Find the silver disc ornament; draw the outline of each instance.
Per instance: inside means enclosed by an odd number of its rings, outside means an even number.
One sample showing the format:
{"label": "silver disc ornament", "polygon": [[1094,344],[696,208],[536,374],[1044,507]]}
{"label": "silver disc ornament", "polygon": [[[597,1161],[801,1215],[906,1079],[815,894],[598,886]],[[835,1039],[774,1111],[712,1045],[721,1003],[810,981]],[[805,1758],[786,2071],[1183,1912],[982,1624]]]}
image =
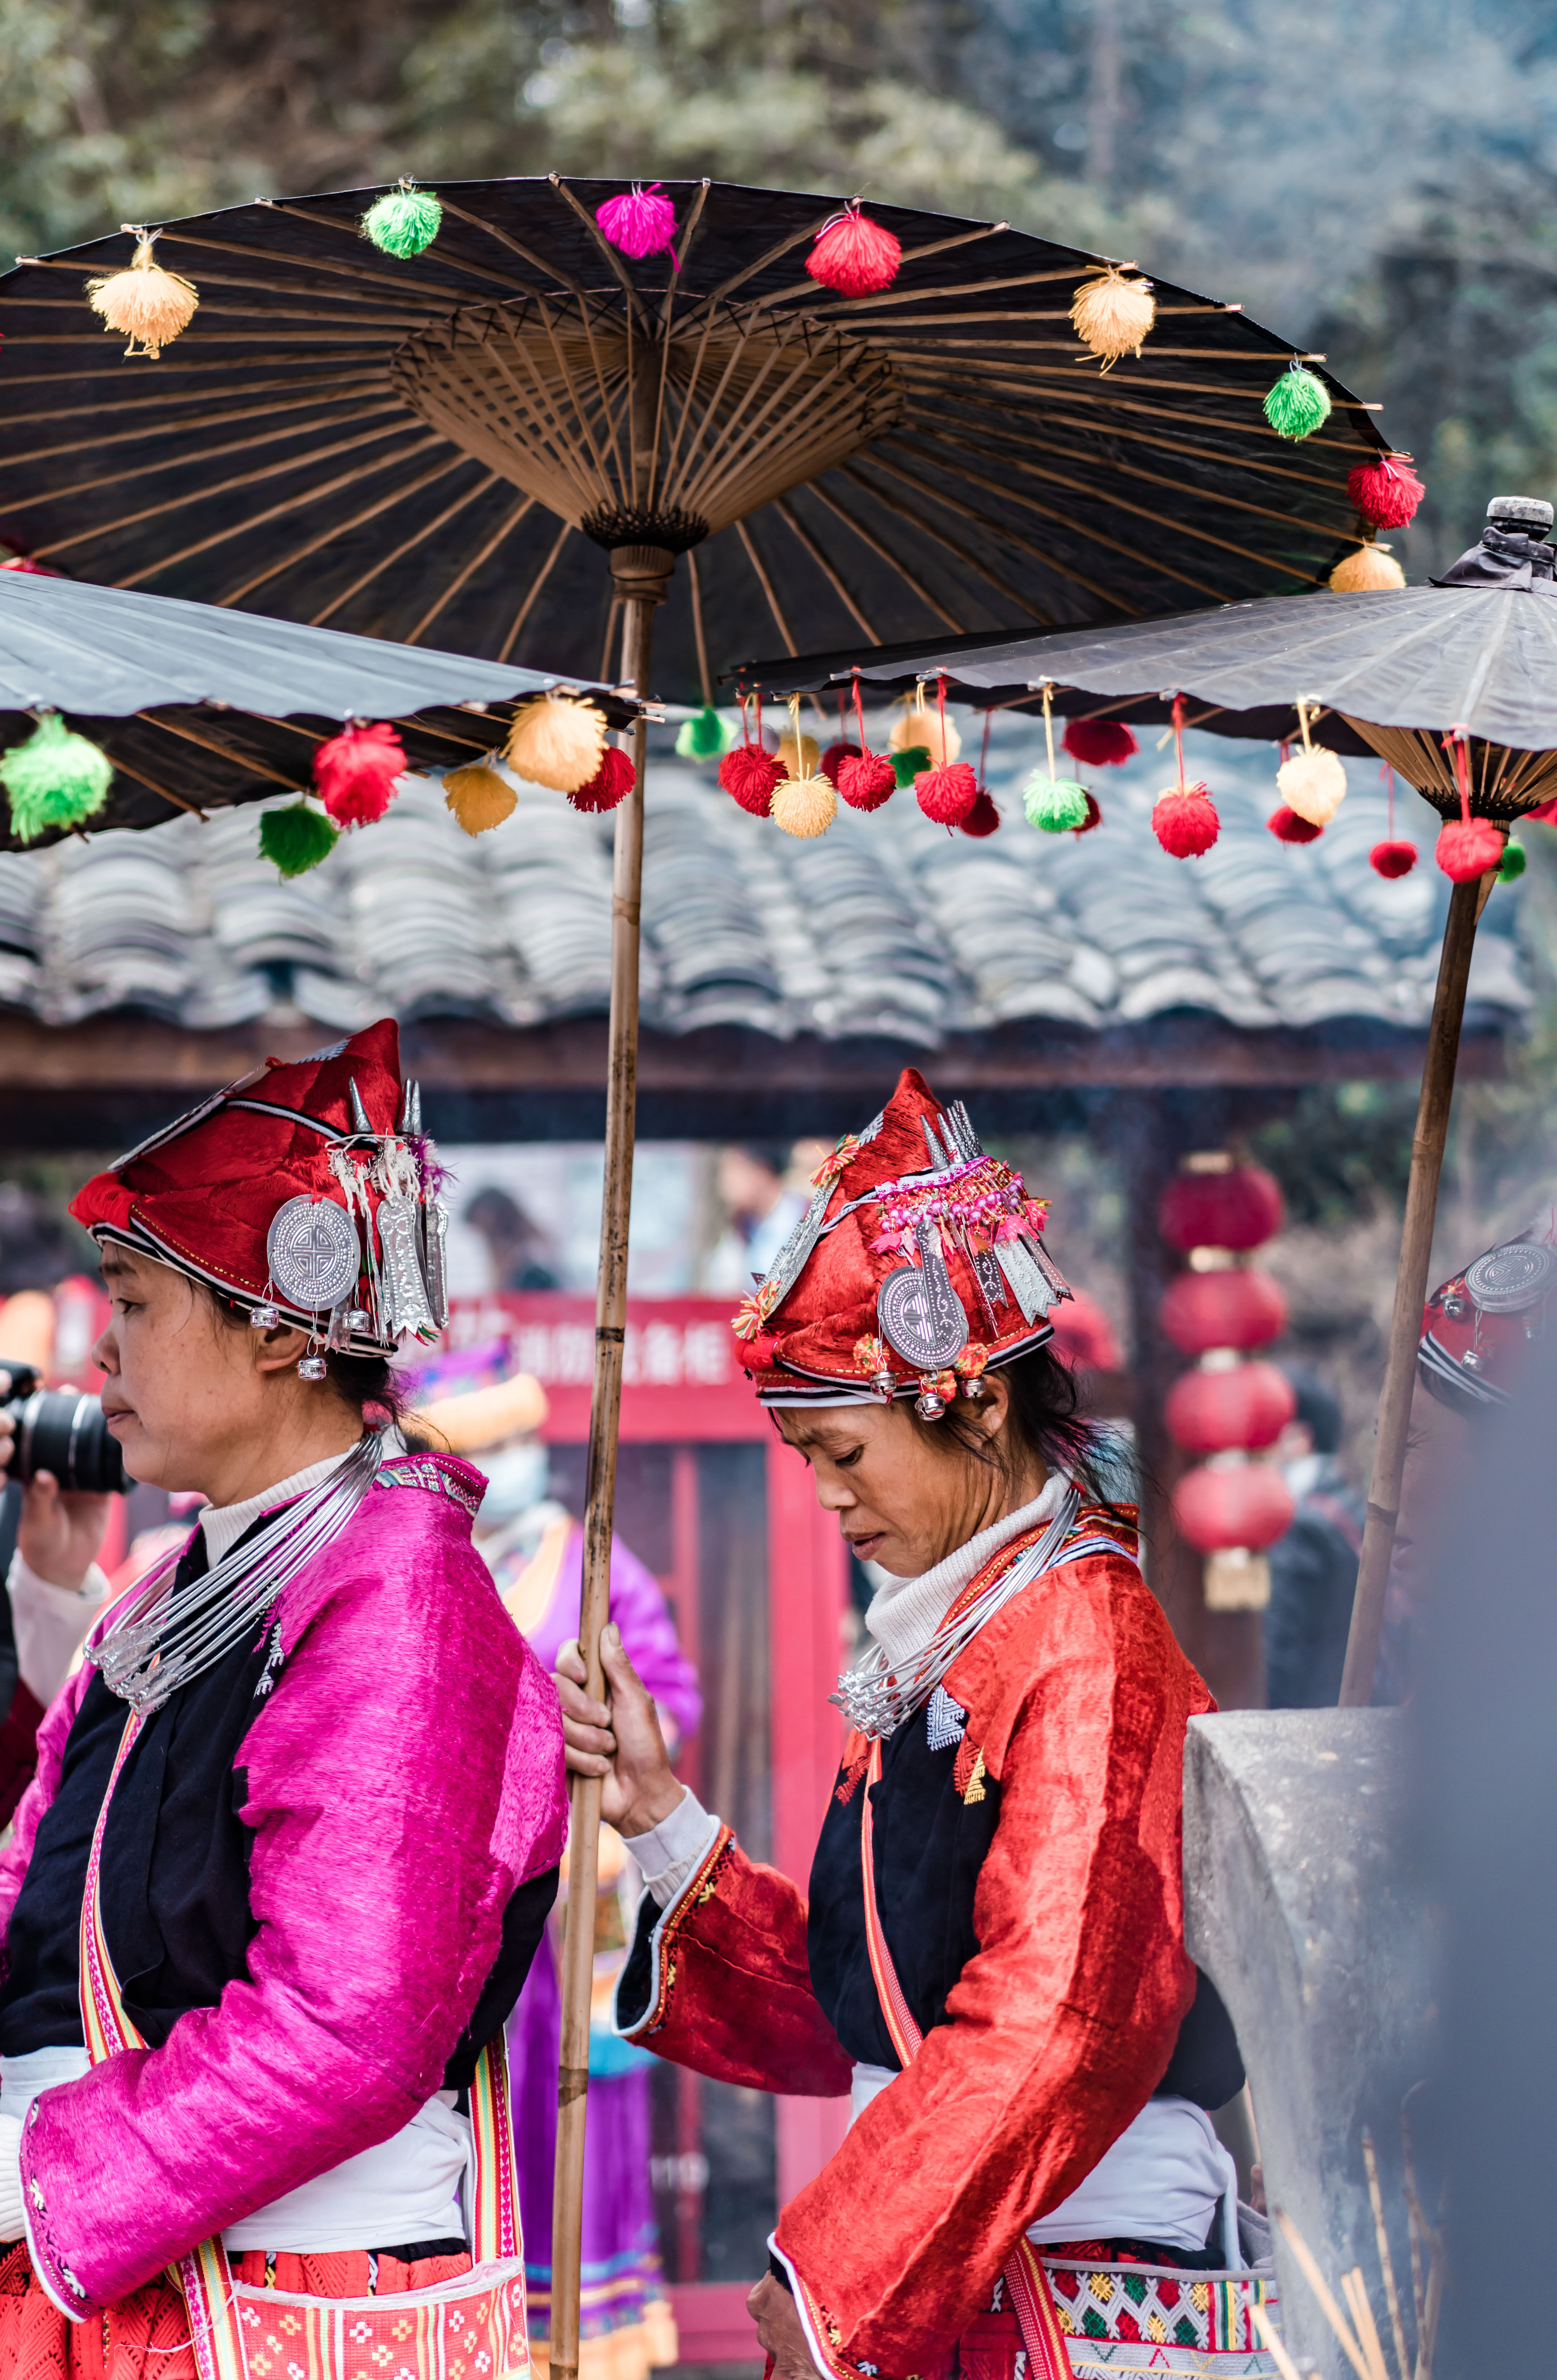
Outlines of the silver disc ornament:
{"label": "silver disc ornament", "polygon": [[285,1202],[274,1217],[268,1234],[267,1250],[272,1284],[290,1306],[317,1314],[329,1310],[356,1287],[362,1260],[356,1231],[344,1208],[332,1201],[296,1196]]}
{"label": "silver disc ornament", "polygon": [[916,1232],[922,1263],[900,1266],[884,1278],[877,1293],[877,1312],[882,1333],[895,1351],[918,1371],[939,1371],[953,1364],[971,1336],[968,1316],[954,1288],[936,1238],[925,1225]]}
{"label": "silver disc ornament", "polygon": [[1520,1243],[1505,1244],[1484,1254],[1468,1268],[1465,1277],[1465,1287],[1477,1306],[1488,1314],[1521,1313],[1557,1287],[1557,1251],[1546,1244]]}

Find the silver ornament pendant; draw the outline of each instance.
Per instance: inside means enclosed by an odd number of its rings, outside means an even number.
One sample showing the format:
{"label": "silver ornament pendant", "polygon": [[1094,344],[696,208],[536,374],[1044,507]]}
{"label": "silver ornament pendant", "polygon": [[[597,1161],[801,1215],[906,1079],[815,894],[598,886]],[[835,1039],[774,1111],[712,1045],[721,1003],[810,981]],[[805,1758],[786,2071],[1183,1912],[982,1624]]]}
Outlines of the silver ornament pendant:
{"label": "silver ornament pendant", "polygon": [[447,1285],[446,1243],[449,1225],[449,1214],[440,1199],[430,1197],[420,1210],[420,1246],[428,1303],[435,1323],[441,1330],[448,1325],[449,1314]]}
{"label": "silver ornament pendant", "polygon": [[1494,1248],[1474,1260],[1465,1275],[1466,1287],[1476,1305],[1485,1312],[1498,1314],[1524,1311],[1557,1286],[1557,1250],[1542,1243],[1510,1243]]}
{"label": "silver ornament pendant", "polygon": [[878,1291],[877,1309],[882,1336],[917,1372],[938,1372],[951,1366],[966,1345],[970,1335],[968,1317],[953,1286],[936,1237],[928,1223],[920,1223],[916,1234],[922,1263],[897,1268],[884,1279]]}
{"label": "silver ornament pendant", "polygon": [[383,1198],[377,1212],[381,1261],[381,1295],[388,1335],[397,1339],[410,1335],[428,1342],[437,1335],[438,1327],[428,1304],[421,1267],[417,1207],[409,1197],[392,1196]]}
{"label": "silver ornament pendant", "polygon": [[289,1305],[314,1313],[328,1311],[355,1287],[361,1263],[358,1237],[346,1211],[332,1201],[296,1196],[284,1203],[272,1222],[266,1242],[271,1281]]}

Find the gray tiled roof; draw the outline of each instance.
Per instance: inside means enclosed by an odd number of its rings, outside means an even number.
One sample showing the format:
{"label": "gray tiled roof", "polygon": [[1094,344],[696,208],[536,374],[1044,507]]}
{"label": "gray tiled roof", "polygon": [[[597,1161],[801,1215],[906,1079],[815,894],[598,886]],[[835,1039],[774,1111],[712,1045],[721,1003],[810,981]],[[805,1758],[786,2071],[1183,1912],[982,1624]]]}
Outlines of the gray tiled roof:
{"label": "gray tiled roof", "polygon": [[[1352,793],[1324,837],[1307,848],[1280,846],[1262,824],[1276,800],[1269,749],[1190,736],[1188,766],[1212,783],[1224,824],[1220,842],[1198,863],[1167,859],[1149,832],[1151,798],[1172,777],[1171,756],[1148,749],[1125,770],[1094,772],[1105,825],[1082,840],[1033,833],[1020,818],[1020,783],[1043,747],[1029,720],[997,722],[989,776],[1006,823],[981,843],[931,825],[907,791],[869,818],[844,810],[826,838],[803,845],[736,809],[706,770],[652,757],[646,845],[642,1009],[645,1024],[670,1032],[736,1023],[777,1036],[883,1034],[912,1044],[1028,1018],[1102,1028],[1189,1007],[1240,1027],[1308,1026],[1344,1017],[1420,1029],[1427,1021],[1448,887],[1430,861],[1436,820],[1408,789],[1397,797],[1398,824],[1423,854],[1415,874],[1391,884],[1371,873],[1366,853],[1385,830],[1384,799],[1372,763],[1347,762]],[[129,1006],[206,1030],[252,1021],[287,996],[320,1024],[344,1030],[378,1015],[478,1014],[524,1027],[608,1005],[611,820],[578,817],[560,796],[525,785],[513,819],[476,842],[456,831],[434,785],[414,781],[377,827],[344,836],[323,868],[287,884],[257,854],[255,808],[0,858],[0,1001],[60,1024]],[[1470,997],[1487,1022],[1517,1020],[1530,1004],[1516,933],[1518,896],[1497,891],[1478,939]]]}

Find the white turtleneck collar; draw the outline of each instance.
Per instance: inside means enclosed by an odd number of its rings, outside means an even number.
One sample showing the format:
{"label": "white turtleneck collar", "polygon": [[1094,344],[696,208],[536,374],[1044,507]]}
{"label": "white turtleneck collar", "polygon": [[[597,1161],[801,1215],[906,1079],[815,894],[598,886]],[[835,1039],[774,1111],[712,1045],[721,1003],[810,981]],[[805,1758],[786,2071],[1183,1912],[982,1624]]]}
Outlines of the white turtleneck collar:
{"label": "white turtleneck collar", "polygon": [[348,1457],[344,1453],[321,1460],[269,1487],[250,1498],[225,1508],[207,1508],[199,1514],[199,1524],[204,1535],[208,1566],[213,1568],[263,1512],[277,1508],[317,1487]]}
{"label": "white turtleneck collar", "polygon": [[958,1595],[994,1552],[1020,1534],[1056,1516],[1070,1484],[1068,1475],[1053,1469],[1039,1498],[998,1520],[918,1578],[887,1577],[863,1616],[865,1628],[894,1663],[903,1663],[921,1651],[939,1627]]}

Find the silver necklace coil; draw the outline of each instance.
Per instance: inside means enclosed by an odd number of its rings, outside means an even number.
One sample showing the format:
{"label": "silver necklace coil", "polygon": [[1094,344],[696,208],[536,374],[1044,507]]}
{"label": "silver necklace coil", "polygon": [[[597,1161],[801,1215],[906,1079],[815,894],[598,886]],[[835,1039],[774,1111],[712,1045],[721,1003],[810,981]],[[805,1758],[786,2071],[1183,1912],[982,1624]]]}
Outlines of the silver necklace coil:
{"label": "silver necklace coil", "polygon": [[383,1435],[369,1431],[319,1486],[282,1510],[257,1536],[234,1548],[206,1573],[179,1586],[175,1583],[180,1553],[171,1554],[139,1584],[100,1641],[84,1653],[113,1694],[143,1713],[156,1710],[182,1687],[208,1672],[262,1618],[293,1578],[345,1527],[372,1485],[382,1459]]}
{"label": "silver necklace coil", "polygon": [[1072,1483],[1045,1535],[991,1582],[956,1620],[943,1622],[918,1654],[894,1667],[885,1647],[875,1645],[851,1669],[840,1674],[838,1692],[827,1698],[842,1711],[851,1726],[869,1738],[887,1739],[929,1698],[955,1659],[990,1618],[1024,1586],[1049,1567],[1074,1522],[1080,1504],[1080,1489]]}

